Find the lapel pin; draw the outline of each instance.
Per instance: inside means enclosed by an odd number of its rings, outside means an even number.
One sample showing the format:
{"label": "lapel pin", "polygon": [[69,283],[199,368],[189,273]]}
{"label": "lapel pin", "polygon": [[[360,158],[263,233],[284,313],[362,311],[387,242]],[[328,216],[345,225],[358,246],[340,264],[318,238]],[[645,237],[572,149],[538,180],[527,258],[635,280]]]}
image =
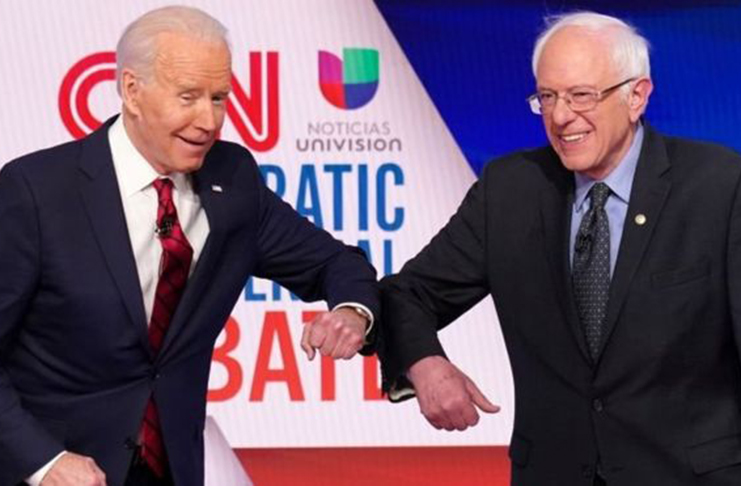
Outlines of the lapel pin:
{"label": "lapel pin", "polygon": [[639,214],[635,216],[634,220],[636,224],[640,226],[644,225],[647,221],[647,219],[645,215],[643,214]]}
{"label": "lapel pin", "polygon": [[223,189],[222,186],[218,185],[212,185],[211,188],[213,192],[222,193],[223,193]]}

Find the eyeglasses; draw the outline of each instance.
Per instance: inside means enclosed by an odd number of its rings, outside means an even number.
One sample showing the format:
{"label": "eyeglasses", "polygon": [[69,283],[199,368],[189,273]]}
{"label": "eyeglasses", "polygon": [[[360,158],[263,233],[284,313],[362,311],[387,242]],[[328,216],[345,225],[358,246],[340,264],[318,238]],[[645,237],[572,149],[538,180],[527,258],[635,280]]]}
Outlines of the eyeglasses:
{"label": "eyeglasses", "polygon": [[591,110],[595,108],[599,102],[606,98],[611,93],[624,85],[637,79],[634,77],[625,80],[615,85],[600,91],[585,87],[578,87],[572,88],[561,95],[551,90],[543,90],[532,95],[527,98],[531,111],[536,114],[548,113],[553,110],[559,98],[563,98],[570,109],[574,112],[583,112]]}

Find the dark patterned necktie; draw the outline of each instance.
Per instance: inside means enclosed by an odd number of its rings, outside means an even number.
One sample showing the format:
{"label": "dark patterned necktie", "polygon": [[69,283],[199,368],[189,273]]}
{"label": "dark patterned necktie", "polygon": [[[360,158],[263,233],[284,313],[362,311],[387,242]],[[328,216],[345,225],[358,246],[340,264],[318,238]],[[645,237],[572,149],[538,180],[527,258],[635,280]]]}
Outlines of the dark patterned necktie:
{"label": "dark patterned necktie", "polygon": [[575,298],[580,319],[585,331],[586,339],[591,357],[596,360],[601,341],[610,285],[610,239],[608,218],[604,206],[610,194],[610,188],[600,181],[593,186],[590,193],[591,207],[582,220],[576,237],[573,262],[573,285]]}
{"label": "dark patterned necktie", "polygon": [[[169,179],[159,179],[152,183],[158,194],[157,232],[162,248],[162,254],[160,262],[160,273],[156,289],[151,319],[149,325],[149,343],[155,355],[160,351],[166,333],[185,288],[192,259],[193,251],[180,225],[172,197],[173,182]],[[141,430],[141,453],[143,459],[157,476],[164,477],[167,461],[162,437],[158,411],[152,396],[150,398],[146,408]]]}

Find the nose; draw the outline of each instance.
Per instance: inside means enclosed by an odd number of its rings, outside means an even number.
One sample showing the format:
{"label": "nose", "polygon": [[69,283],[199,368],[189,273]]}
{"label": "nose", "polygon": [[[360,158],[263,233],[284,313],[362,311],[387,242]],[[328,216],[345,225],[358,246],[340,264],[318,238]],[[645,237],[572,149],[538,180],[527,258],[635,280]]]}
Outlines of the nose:
{"label": "nose", "polygon": [[559,126],[563,126],[571,121],[576,117],[576,113],[569,107],[566,101],[563,97],[559,96],[556,100],[556,102],[552,110],[550,115],[554,124]]}
{"label": "nose", "polygon": [[195,122],[196,127],[202,130],[210,133],[219,129],[221,121],[223,118],[213,104],[210,99],[206,99],[201,102]]}

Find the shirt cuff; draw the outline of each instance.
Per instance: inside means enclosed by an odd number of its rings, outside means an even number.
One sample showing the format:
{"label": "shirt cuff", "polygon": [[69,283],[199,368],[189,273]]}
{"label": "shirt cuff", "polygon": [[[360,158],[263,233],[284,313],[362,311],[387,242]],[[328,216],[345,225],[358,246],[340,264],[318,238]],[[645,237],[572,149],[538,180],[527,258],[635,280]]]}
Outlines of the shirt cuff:
{"label": "shirt cuff", "polygon": [[336,305],[332,310],[333,311],[343,308],[347,307],[355,309],[361,315],[368,319],[368,323],[365,334],[366,338],[370,333],[373,327],[374,323],[374,318],[373,314],[368,307],[362,304],[354,302],[344,302]]}
{"label": "shirt cuff", "polygon": [[416,393],[413,387],[409,386],[404,387],[400,387],[397,383],[394,383],[387,393],[390,402],[394,403],[398,403],[407,400],[416,396]]}
{"label": "shirt cuff", "polygon": [[61,457],[68,452],[66,451],[62,451],[44,466],[38,470],[31,476],[25,480],[30,486],[39,486],[46,475]]}

